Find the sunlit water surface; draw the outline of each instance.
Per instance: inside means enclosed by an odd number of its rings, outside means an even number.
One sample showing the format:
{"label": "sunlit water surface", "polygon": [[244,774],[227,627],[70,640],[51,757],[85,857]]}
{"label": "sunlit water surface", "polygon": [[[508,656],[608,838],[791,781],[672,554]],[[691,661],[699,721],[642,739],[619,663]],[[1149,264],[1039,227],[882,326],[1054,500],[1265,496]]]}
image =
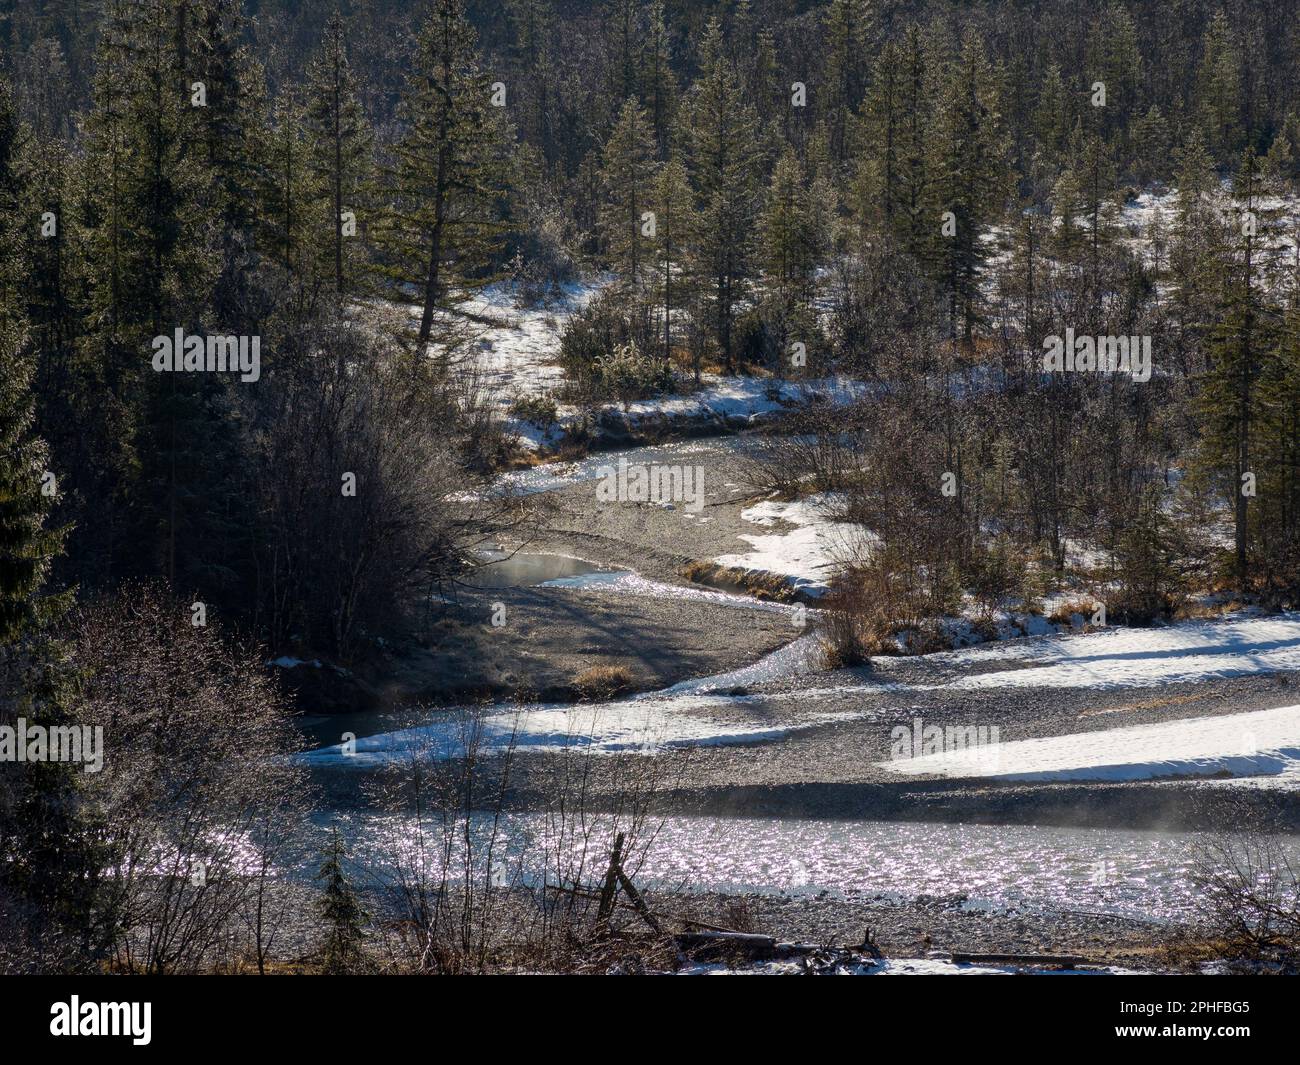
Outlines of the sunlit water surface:
{"label": "sunlit water surface", "polygon": [[[635,876],[645,886],[680,890],[802,895],[819,893],[902,902],[928,895],[970,909],[1039,911],[1060,910],[1099,912],[1147,920],[1176,921],[1193,915],[1197,891],[1191,881],[1198,837],[1194,834],[1021,826],[984,826],[901,822],[675,817],[657,825]],[[494,860],[510,870],[511,879],[539,883],[543,869],[556,869],[555,852],[575,847],[571,839],[560,846],[554,824],[543,814],[514,814],[501,819]],[[414,848],[416,836],[410,824],[393,818],[337,813],[329,822],[341,824],[357,858],[382,867],[393,848]],[[614,827],[589,822],[587,868],[593,881]],[[1300,860],[1300,840],[1287,842],[1293,860]],[[486,838],[487,818],[476,822],[480,843]]]}

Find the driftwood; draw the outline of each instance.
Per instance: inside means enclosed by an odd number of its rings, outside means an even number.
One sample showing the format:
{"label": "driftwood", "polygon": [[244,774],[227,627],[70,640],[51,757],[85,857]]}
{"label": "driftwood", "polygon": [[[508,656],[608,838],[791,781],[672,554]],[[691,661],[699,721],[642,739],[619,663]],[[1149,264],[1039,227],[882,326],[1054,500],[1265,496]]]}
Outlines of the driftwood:
{"label": "driftwood", "polygon": [[1052,965],[1071,968],[1089,964],[1084,957],[1069,955],[1025,954],[965,953],[953,952],[950,959],[954,963],[990,964],[1035,965]]}
{"label": "driftwood", "polygon": [[680,933],[673,938],[678,948],[697,960],[721,960],[739,958],[752,961],[768,960],[774,957],[777,951],[777,941],[771,936],[733,932],[702,932]]}
{"label": "driftwood", "polygon": [[624,838],[624,833],[619,833],[616,838],[600,899],[596,920],[599,925],[607,923],[613,911],[618,884]]}
{"label": "driftwood", "polygon": [[633,907],[652,930],[655,934],[662,934],[662,929],[656,917],[648,908],[642,897],[620,865],[616,869],[619,882],[628,896]]}
{"label": "driftwood", "polygon": [[[711,924],[683,916],[672,915],[646,909],[642,910],[629,901],[616,900],[615,904],[631,909],[643,915],[648,913],[658,921],[676,921],[685,926],[717,932],[740,934],[738,930]],[[548,884],[545,890],[595,901],[601,897],[601,893],[591,888],[553,884]]]}

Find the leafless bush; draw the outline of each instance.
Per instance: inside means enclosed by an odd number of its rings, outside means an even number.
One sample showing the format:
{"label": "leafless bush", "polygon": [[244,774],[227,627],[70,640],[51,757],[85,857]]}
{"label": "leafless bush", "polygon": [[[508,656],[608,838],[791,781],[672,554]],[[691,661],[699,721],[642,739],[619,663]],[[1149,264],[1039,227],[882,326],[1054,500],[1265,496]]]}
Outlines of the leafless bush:
{"label": "leafless bush", "polygon": [[80,620],[76,641],[77,660],[86,673],[81,720],[104,731],[103,771],[87,776],[104,860],[96,883],[95,904],[114,966],[124,971],[156,973],[198,971],[218,962],[231,927],[249,921],[257,930],[259,957],[266,947],[265,874],[291,851],[302,814],[302,773],[281,756],[295,746],[286,708],[265,671],[262,654],[223,641],[215,621],[204,627],[193,625],[190,609],[151,585],[129,588],[110,602],[86,610]]}
{"label": "leafless bush", "polygon": [[360,628],[401,615],[409,596],[459,569],[472,544],[504,513],[505,503],[473,492],[483,481],[476,468],[491,464],[482,453],[493,433],[493,419],[477,392],[469,395],[473,373],[444,376],[436,365],[367,329],[340,322],[324,327],[315,345],[319,354],[283,371],[275,409],[264,412],[260,477],[262,531],[258,563],[260,600],[273,645],[282,645],[292,636],[348,659]]}
{"label": "leafless bush", "polygon": [[851,411],[838,410],[828,405],[819,405],[791,413],[782,423],[782,432],[757,437],[750,445],[739,476],[742,483],[756,494],[777,494],[790,499],[809,492],[842,491],[848,486],[861,466],[863,446],[856,419]]}
{"label": "leafless bush", "polygon": [[1230,827],[1201,838],[1196,845],[1192,877],[1199,898],[1204,929],[1230,959],[1272,962],[1294,972],[1300,965],[1300,871],[1288,838],[1261,825],[1253,810],[1234,799],[1226,799],[1221,813]]}
{"label": "leafless bush", "polygon": [[558,738],[560,753],[529,756],[527,791],[542,798],[539,813],[513,812],[510,806],[512,778],[519,773],[517,736],[508,716],[475,711],[458,715],[446,741],[418,740],[385,772],[375,791],[381,817],[367,832],[366,854],[357,858],[363,876],[379,900],[379,947],[387,967],[399,972],[479,972],[516,967],[566,969],[601,952],[597,941],[617,923],[609,913],[598,920],[599,897],[615,838],[622,836],[621,867],[635,879],[657,826],[652,807],[660,786],[680,761],[674,757],[648,758],[641,754],[603,755],[584,745],[580,734]]}

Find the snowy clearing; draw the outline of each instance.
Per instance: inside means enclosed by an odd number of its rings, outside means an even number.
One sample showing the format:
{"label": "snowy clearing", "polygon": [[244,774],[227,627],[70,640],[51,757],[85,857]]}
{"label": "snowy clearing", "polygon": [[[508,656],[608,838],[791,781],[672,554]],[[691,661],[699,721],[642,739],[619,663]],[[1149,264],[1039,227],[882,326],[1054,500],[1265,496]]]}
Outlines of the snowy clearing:
{"label": "snowy clearing", "polygon": [[878,763],[882,767],[901,774],[953,777],[992,777],[1028,781],[1103,780],[1119,781],[1155,779],[1161,777],[1231,773],[1235,776],[1285,775],[1293,785],[1300,782],[1300,705],[1246,713],[1190,719],[995,744]]}
{"label": "snowy clearing", "polygon": [[1221,621],[1187,622],[1156,629],[1115,628],[1084,635],[1049,638],[1001,647],[981,647],[932,655],[928,659],[942,665],[968,666],[1001,661],[1023,661],[1031,664],[1026,668],[968,675],[942,686],[955,690],[1018,687],[1120,689],[1300,669],[1300,615],[1289,614],[1278,617],[1239,617]]}

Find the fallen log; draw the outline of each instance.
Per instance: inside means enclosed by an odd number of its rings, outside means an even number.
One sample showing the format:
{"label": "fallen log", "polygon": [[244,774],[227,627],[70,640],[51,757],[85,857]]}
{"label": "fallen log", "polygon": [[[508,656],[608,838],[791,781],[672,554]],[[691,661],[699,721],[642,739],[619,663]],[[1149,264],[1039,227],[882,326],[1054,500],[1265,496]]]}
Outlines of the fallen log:
{"label": "fallen log", "polygon": [[770,936],[746,933],[701,931],[681,933],[674,936],[674,941],[679,949],[694,959],[703,961],[742,958],[749,961],[770,960],[776,953],[776,940]]}
{"label": "fallen log", "polygon": [[952,952],[950,956],[953,963],[964,964],[1054,965],[1072,969],[1090,963],[1084,957],[1069,955],[1025,954],[975,953]]}

